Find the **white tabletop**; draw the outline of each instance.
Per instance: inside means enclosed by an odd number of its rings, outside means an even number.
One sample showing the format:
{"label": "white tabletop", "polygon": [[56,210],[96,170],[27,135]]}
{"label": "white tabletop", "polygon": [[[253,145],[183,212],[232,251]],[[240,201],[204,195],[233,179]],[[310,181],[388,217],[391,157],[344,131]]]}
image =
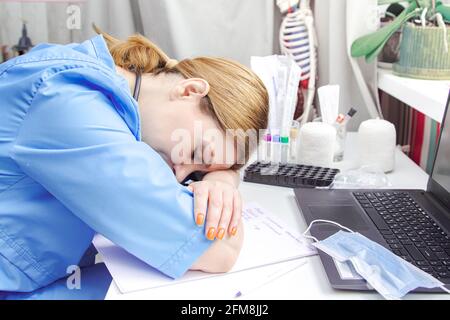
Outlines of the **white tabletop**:
{"label": "white tabletop", "polygon": [[[334,290],[328,282],[326,274],[318,256],[304,258],[308,262],[303,266],[268,284],[240,298],[243,299],[382,299],[380,295],[372,292],[363,292]],[[237,291],[260,281],[259,279],[279,269],[281,264],[254,269],[207,279],[125,294],[121,294],[113,282],[105,299],[231,299]],[[265,208],[276,214],[288,224],[301,231],[306,230],[306,225],[298,209],[292,189],[255,184],[242,182],[240,188],[244,201],[256,201]],[[397,149],[395,170],[387,175],[393,188],[416,189],[426,189],[428,175],[405,155]],[[350,168],[355,166],[356,151],[354,147],[356,140],[355,134],[350,134],[347,140],[347,145],[344,162],[340,164],[340,168]],[[450,295],[440,294],[409,294],[404,299],[450,299]]]}

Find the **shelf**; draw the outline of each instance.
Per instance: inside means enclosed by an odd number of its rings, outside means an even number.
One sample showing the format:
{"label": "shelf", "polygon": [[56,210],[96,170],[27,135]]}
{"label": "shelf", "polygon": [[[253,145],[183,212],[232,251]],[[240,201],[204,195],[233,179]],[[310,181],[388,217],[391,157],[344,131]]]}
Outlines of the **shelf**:
{"label": "shelf", "polygon": [[393,74],[391,70],[382,69],[378,69],[378,88],[382,90],[390,95],[412,107],[418,111],[435,120],[441,122],[443,117],[450,88],[450,81],[423,80],[401,77]]}

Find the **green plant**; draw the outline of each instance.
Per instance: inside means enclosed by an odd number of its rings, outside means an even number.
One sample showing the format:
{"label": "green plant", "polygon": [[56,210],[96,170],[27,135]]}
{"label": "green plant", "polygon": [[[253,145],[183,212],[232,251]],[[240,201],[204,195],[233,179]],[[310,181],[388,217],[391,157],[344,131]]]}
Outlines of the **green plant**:
{"label": "green plant", "polygon": [[[422,15],[422,13],[426,12],[426,20],[430,23],[439,23],[439,19],[446,22],[450,22],[450,7],[443,5],[441,1],[429,0],[408,0],[408,5],[402,13],[389,24],[378,30],[372,33],[359,38],[354,41],[351,48],[351,55],[354,57],[365,57],[367,62],[372,62],[378,55],[391,36],[407,22]],[[402,2],[406,1],[392,0],[380,0],[378,4],[389,4]]]}

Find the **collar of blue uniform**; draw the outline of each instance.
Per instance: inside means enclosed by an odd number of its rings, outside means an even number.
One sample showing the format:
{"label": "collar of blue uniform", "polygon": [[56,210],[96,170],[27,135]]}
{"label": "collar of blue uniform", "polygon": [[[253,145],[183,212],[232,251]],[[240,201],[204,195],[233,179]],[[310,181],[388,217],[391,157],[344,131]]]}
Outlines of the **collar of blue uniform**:
{"label": "collar of blue uniform", "polygon": [[98,59],[111,69],[115,70],[115,64],[113,59],[110,53],[106,43],[102,35],[98,35],[90,39],[96,53]]}
{"label": "collar of blue uniform", "polygon": [[[115,75],[119,86],[122,90],[120,96],[123,99],[133,106],[133,115],[129,114],[123,114],[118,110],[122,117],[127,123],[137,140],[140,141],[141,140],[140,119],[138,109],[137,99],[133,98],[132,94],[131,94],[127,80],[116,72],[116,66],[105,41],[103,35],[98,35],[90,39],[96,53],[98,59],[110,69]],[[116,91],[115,94],[119,95]]]}

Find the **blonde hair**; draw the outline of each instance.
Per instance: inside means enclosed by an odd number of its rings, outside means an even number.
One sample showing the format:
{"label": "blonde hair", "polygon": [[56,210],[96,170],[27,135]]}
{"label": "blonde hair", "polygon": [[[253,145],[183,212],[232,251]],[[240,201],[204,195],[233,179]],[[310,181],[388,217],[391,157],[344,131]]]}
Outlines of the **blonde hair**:
{"label": "blonde hair", "polygon": [[[179,74],[186,78],[201,78],[207,81],[210,86],[209,94],[202,100],[202,107],[213,115],[223,130],[229,129],[246,131],[253,129],[257,131],[267,128],[268,118],[268,94],[264,85],[257,75],[246,67],[236,62],[227,59],[211,57],[199,57],[191,59],[185,59],[178,62],[170,58],[158,47],[148,39],[141,35],[137,34],[131,36],[125,41],[121,41],[102,31],[94,25],[95,32],[103,35],[116,65],[130,71],[138,71],[144,73],[152,73],[156,75],[163,73],[174,73]],[[245,138],[244,162],[248,160],[249,153],[251,152],[248,137]],[[242,164],[236,164],[231,168],[239,170]]]}

